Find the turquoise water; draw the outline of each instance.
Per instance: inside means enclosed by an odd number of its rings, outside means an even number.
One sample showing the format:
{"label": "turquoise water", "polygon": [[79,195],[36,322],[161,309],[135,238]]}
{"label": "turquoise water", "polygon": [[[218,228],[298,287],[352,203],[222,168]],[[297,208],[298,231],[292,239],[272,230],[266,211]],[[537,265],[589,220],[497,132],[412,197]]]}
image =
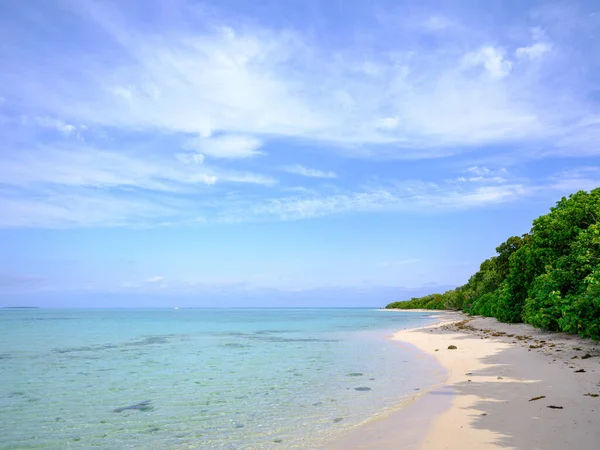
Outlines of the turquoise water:
{"label": "turquoise water", "polygon": [[[47,309],[16,310],[0,309],[0,448],[58,448],[264,449],[316,448],[344,433],[350,428],[395,405],[416,390],[441,381],[441,375],[433,360],[385,339],[394,330],[425,325],[433,320],[420,314],[359,309],[223,309],[69,310]],[[150,403],[118,412],[113,410],[146,401]]]}

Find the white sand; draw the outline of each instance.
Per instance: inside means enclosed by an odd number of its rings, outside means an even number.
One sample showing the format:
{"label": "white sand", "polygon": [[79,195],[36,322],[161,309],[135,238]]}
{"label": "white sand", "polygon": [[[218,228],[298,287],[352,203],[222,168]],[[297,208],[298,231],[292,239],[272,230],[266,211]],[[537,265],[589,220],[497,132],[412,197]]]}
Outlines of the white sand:
{"label": "white sand", "polygon": [[[466,316],[451,314],[442,317],[444,323],[415,330],[402,330],[393,337],[404,345],[410,344],[435,357],[448,373],[447,384],[442,388],[438,387],[424,394],[411,405],[386,418],[374,421],[354,431],[345,440],[330,448],[361,449],[404,449],[417,448],[425,450],[458,449],[485,449],[500,448],[556,450],[600,450],[600,397],[587,396],[600,394],[600,344],[565,334],[543,332],[526,325],[501,324],[494,319],[484,318],[467,319],[467,323],[461,322]],[[451,404],[440,412],[443,398],[451,398]],[[448,345],[455,345],[457,350],[449,350]],[[538,396],[546,396],[541,399],[529,401]],[[557,406],[563,409],[552,409],[547,406]],[[454,397],[448,397],[449,391],[454,392]]]}

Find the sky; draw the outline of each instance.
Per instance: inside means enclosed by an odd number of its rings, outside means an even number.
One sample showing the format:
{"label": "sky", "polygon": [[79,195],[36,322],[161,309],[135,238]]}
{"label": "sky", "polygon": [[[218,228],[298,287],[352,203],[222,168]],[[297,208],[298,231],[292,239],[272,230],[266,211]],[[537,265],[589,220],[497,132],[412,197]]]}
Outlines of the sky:
{"label": "sky", "polygon": [[600,5],[594,1],[375,1],[270,0],[170,1],[5,0],[0,7],[0,306],[375,306],[462,285],[507,237],[528,232],[534,218],[547,212],[563,195],[600,187]]}

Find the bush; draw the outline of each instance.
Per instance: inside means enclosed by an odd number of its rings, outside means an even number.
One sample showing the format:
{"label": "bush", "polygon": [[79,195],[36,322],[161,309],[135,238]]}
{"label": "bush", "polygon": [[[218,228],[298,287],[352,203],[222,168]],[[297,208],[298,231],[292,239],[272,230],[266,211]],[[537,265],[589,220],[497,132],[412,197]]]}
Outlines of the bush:
{"label": "bush", "polygon": [[496,315],[496,311],[498,303],[498,292],[494,292],[485,294],[478,299],[473,302],[471,306],[467,312],[472,315],[480,315],[488,317],[493,317]]}
{"label": "bush", "polygon": [[581,191],[560,200],[550,212],[534,220],[531,232],[520,237],[513,236],[496,248],[497,255],[484,261],[477,272],[461,287],[442,294],[434,294],[404,302],[391,303],[388,307],[407,309],[414,308],[462,310],[471,314],[496,317],[500,321],[512,323],[523,321],[537,327],[548,330],[560,330],[600,340],[600,188],[589,192]]}
{"label": "bush", "polygon": [[579,334],[582,338],[591,338],[596,340],[600,340],[600,268],[596,268],[596,270],[585,279],[586,288],[584,294],[577,296],[573,295],[566,298],[561,303],[561,316],[558,322],[561,330],[566,332]]}

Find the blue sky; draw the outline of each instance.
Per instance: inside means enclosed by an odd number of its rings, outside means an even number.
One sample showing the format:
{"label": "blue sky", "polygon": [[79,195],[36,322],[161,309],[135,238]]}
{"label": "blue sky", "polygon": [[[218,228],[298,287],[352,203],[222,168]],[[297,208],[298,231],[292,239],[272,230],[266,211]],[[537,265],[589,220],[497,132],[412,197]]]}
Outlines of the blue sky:
{"label": "blue sky", "polygon": [[527,232],[533,220],[566,194],[600,185],[600,7],[597,2],[469,1],[441,2],[415,1],[133,1],[41,0],[0,3],[0,212],[0,301],[1,305],[98,306],[374,305],[462,284],[505,238]]}

